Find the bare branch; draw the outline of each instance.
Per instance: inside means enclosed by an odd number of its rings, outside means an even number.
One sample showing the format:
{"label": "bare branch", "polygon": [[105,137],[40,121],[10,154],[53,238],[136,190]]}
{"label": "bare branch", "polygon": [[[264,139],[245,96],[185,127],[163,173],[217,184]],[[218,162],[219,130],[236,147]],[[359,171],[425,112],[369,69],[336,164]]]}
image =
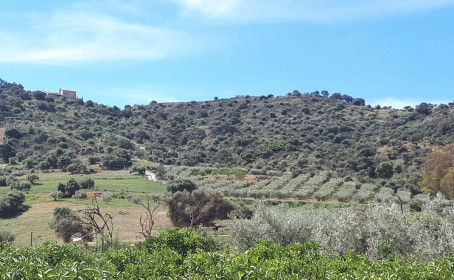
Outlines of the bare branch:
{"label": "bare branch", "polygon": [[140,233],[146,238],[151,235],[155,222],[154,219],[157,213],[157,209],[159,208],[160,204],[159,202],[153,209],[149,199],[151,198],[147,197],[147,202],[146,204],[142,203],[139,203],[145,208],[146,212],[145,217],[141,214],[139,222],[141,226],[141,231]]}

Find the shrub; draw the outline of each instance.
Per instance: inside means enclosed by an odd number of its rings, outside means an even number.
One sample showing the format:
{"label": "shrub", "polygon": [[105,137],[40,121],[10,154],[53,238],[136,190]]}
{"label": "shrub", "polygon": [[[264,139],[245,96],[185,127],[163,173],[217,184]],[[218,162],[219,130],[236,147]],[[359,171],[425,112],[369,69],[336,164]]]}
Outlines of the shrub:
{"label": "shrub", "polygon": [[62,198],[63,197],[63,193],[61,191],[57,191],[55,192],[51,192],[49,195],[49,197],[54,199],[54,201],[56,201]]}
{"label": "shrub", "polygon": [[375,198],[376,201],[382,201],[384,202],[393,200],[396,198],[393,189],[386,187],[382,187],[376,195]]}
{"label": "shrub", "polygon": [[150,251],[157,249],[166,248],[177,251],[181,255],[185,256],[202,250],[208,252],[216,250],[217,246],[213,239],[205,235],[198,233],[193,229],[186,229],[170,228],[162,231],[158,237],[150,236],[146,240],[138,245],[138,247],[146,248]]}
{"label": "shrub", "polygon": [[178,180],[171,181],[167,187],[167,191],[172,193],[185,191],[185,190],[191,193],[193,191],[197,189],[197,185],[193,182],[191,180],[185,179],[176,179]]}
{"label": "shrub", "polygon": [[50,227],[55,229],[55,231],[58,237],[62,238],[64,242],[69,242],[73,236],[77,235],[81,237],[85,240],[91,240],[92,238],[90,234],[92,229],[85,224],[77,213],[67,207],[54,207],[53,218],[50,223]]}
{"label": "shrub", "polygon": [[0,176],[0,187],[5,186],[7,186],[7,178],[4,176]]}
{"label": "shrub", "polygon": [[16,190],[21,191],[30,190],[31,188],[31,184],[26,182],[22,182],[16,181],[12,183],[10,187],[11,190]]}
{"label": "shrub", "polygon": [[93,179],[89,177],[86,177],[79,181],[79,185],[81,189],[94,189],[95,185],[95,183]]}
{"label": "shrub", "polygon": [[86,199],[87,197],[87,195],[85,191],[81,191],[79,190],[77,191],[76,191],[74,195],[73,194],[72,198],[77,199]]}
{"label": "shrub", "polygon": [[144,174],[145,176],[146,171],[146,167],[142,165],[134,165],[129,169],[129,173],[131,173],[129,174],[136,173],[143,176]]}
{"label": "shrub", "polygon": [[141,201],[141,197],[135,194],[128,194],[126,198],[132,203],[135,204],[139,204]]}
{"label": "shrub", "polygon": [[108,202],[110,202],[112,199],[112,193],[110,192],[103,192],[101,197],[103,201]]}
{"label": "shrub", "polygon": [[25,195],[21,192],[16,190],[12,190],[14,191],[11,191],[5,196],[0,199],[0,216],[7,216],[14,215],[25,210],[26,208],[23,204],[25,201]]}
{"label": "shrub", "polygon": [[58,191],[62,192],[64,197],[72,197],[75,193],[77,191],[80,189],[79,183],[74,179],[70,179],[67,183],[66,185],[61,183],[58,184]]}
{"label": "shrub", "polygon": [[28,176],[27,174],[26,180],[30,182],[32,184],[34,184],[36,180],[39,180],[39,176],[35,174],[29,174]]}
{"label": "shrub", "polygon": [[86,165],[81,162],[82,161],[77,160],[76,161],[68,165],[66,169],[67,169],[68,172],[75,173],[81,173],[86,171],[87,169]]}
{"label": "shrub", "polygon": [[349,182],[345,182],[335,194],[334,196],[338,201],[343,202],[350,200],[356,191],[356,189],[357,183],[352,181],[347,181]]}
{"label": "shrub", "polygon": [[451,254],[454,248],[452,227],[454,227],[454,208],[453,203],[439,196],[429,202],[422,205],[421,212],[412,212],[407,209],[401,209],[400,205],[392,202],[369,205],[364,210],[358,210],[352,207],[348,208],[316,208],[312,206],[305,206],[297,208],[289,208],[285,206],[273,207],[266,207],[259,205],[250,220],[238,219],[232,224],[232,234],[237,245],[241,248],[253,246],[258,240],[270,240],[284,245],[296,242],[315,241],[320,244],[322,249],[332,254],[344,254],[350,250],[376,258],[380,257],[384,252],[406,256],[416,256],[430,258]]}
{"label": "shrub", "polygon": [[169,199],[166,202],[169,208],[169,216],[172,222],[175,226],[182,227],[188,226],[193,227],[199,225],[210,225],[216,219],[223,219],[227,218],[228,213],[234,209],[233,205],[229,202],[223,199],[219,193],[211,193],[200,190],[197,190],[191,193],[187,192],[177,192]]}
{"label": "shrub", "polygon": [[10,232],[8,231],[0,230],[0,243],[5,242],[13,242],[15,239],[15,235],[14,235]]}

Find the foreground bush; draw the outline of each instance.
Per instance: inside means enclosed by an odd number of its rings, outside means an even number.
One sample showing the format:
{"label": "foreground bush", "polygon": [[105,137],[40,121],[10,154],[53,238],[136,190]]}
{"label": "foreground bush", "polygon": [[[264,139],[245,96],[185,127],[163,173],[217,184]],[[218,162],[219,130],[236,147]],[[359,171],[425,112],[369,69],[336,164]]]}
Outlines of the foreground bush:
{"label": "foreground bush", "polygon": [[[378,262],[350,252],[342,256],[332,256],[321,253],[317,244],[312,242],[291,244],[284,246],[269,242],[262,242],[243,253],[237,253],[227,250],[207,251],[203,250],[187,251],[185,255],[167,245],[165,237],[155,242],[165,242],[151,250],[145,247],[126,244],[121,248],[108,250],[104,255],[79,246],[68,244],[58,245],[54,243],[47,243],[40,247],[17,249],[0,242],[0,275],[6,279],[453,279],[452,257],[439,258],[428,262],[420,262],[414,259],[406,261],[392,255]],[[187,233],[180,233],[176,231],[171,234],[187,236]]]}
{"label": "foreground bush", "polygon": [[318,209],[311,206],[292,209],[285,207],[272,208],[263,206],[259,206],[251,219],[238,219],[232,227],[234,239],[240,248],[251,247],[260,240],[269,240],[284,245],[300,242],[315,241],[319,243],[324,251],[330,254],[345,254],[351,250],[357,253],[375,258],[379,258],[385,252],[408,257],[417,256],[427,259],[449,255],[454,252],[454,207],[440,196],[435,199],[423,205],[421,212],[412,213],[408,210],[401,209],[400,205],[393,203],[383,203],[376,205],[371,205],[359,211],[352,208],[332,208]]}
{"label": "foreground bush", "polygon": [[177,252],[181,255],[185,255],[199,251],[205,251],[210,252],[216,250],[217,247],[213,239],[204,235],[198,233],[192,229],[182,229],[173,228],[164,230],[158,237],[149,236],[144,242],[140,243],[139,247],[145,248],[151,251],[158,249],[158,248],[163,249],[164,248],[173,250]]}

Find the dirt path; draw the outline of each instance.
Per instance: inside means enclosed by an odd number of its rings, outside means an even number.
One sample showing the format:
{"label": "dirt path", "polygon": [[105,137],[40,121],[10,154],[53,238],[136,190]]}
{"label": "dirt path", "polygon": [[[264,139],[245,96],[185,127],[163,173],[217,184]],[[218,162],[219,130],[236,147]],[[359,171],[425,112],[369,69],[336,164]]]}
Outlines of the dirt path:
{"label": "dirt path", "polygon": [[3,128],[0,128],[0,144],[3,144],[4,143],[5,131],[7,129]]}
{"label": "dirt path", "polygon": [[156,182],[158,181],[156,175],[157,174],[151,173],[153,172],[147,170],[145,174],[148,181]]}

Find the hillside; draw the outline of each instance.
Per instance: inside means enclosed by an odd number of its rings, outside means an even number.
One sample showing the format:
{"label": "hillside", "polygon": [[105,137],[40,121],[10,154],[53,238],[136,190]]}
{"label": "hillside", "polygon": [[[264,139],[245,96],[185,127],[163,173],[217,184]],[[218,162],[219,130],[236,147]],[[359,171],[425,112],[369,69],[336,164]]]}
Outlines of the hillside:
{"label": "hillside", "polygon": [[395,188],[418,189],[417,184],[421,179],[420,164],[431,150],[435,146],[454,142],[454,104],[436,106],[424,103],[415,108],[407,107],[402,110],[364,106],[364,100],[338,94],[329,95],[325,92],[301,94],[295,91],[284,96],[238,96],[234,98],[199,102],[163,103],[152,102],[148,105],[126,106],[122,109],[82,100],[46,99],[44,93],[27,91],[20,85],[7,83],[2,80],[0,91],[0,132],[5,134],[1,148],[1,158],[17,167],[41,169],[66,169],[77,170],[92,164],[98,164],[107,169],[119,169],[131,165],[134,159],[142,159],[168,165],[228,167],[245,167],[249,173],[262,174],[272,171],[282,172],[289,171],[295,176],[302,174],[317,174],[324,171],[332,171],[339,177],[351,176],[363,182],[375,182]]}

